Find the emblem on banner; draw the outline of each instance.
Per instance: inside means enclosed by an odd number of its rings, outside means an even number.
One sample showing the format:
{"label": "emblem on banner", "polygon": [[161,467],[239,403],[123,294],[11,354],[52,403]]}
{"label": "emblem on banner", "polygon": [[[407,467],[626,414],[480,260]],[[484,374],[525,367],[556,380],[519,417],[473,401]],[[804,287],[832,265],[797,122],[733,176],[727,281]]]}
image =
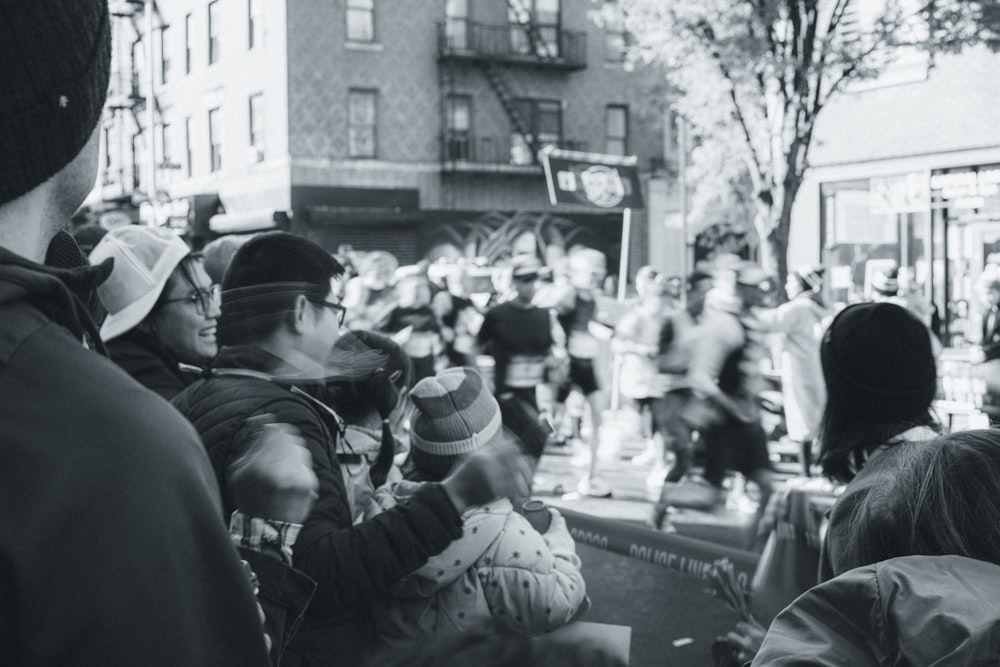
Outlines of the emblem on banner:
{"label": "emblem on banner", "polygon": [[617,206],[623,199],[625,195],[625,188],[617,169],[602,165],[592,165],[581,172],[580,179],[585,195],[592,203],[600,207],[609,208]]}

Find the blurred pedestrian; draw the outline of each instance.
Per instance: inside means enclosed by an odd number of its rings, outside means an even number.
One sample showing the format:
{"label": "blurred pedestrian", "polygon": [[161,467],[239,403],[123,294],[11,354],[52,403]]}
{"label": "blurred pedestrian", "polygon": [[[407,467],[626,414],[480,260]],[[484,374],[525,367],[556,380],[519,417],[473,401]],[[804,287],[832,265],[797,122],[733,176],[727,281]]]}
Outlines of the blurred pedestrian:
{"label": "blurred pedestrian", "polygon": [[666,315],[665,292],[666,284],[659,279],[659,274],[651,266],[643,266],[637,270],[635,280],[637,296],[617,323],[611,343],[611,349],[620,357],[619,376],[620,393],[634,403],[640,418],[641,435],[646,443],[647,463],[653,466],[653,474],[658,485],[664,473],[663,436],[653,418],[653,403],[663,395],[663,389],[658,379],[656,357],[659,351],[660,332]]}
{"label": "blurred pedestrian", "polygon": [[513,299],[500,303],[487,311],[477,337],[477,343],[482,353],[490,354],[495,360],[494,382],[496,395],[506,392],[514,394],[537,409],[537,387],[546,381],[546,373],[556,362],[552,359],[554,342],[552,331],[553,326],[549,310],[532,305],[542,265],[534,256],[522,255],[511,260],[511,273],[516,295]]}
{"label": "blurred pedestrian", "polygon": [[412,361],[416,381],[435,374],[436,363],[444,348],[441,323],[431,305],[431,292],[430,285],[425,273],[418,270],[401,275],[395,283],[396,297],[396,305],[389,312],[379,330],[392,336],[401,344],[403,349]]}
{"label": "blurred pedestrian", "polygon": [[813,459],[812,447],[820,422],[826,399],[819,354],[820,341],[831,316],[823,294],[823,267],[803,266],[789,272],[785,287],[789,301],[776,308],[757,310],[755,314],[763,330],[782,334],[781,375],[784,415],[789,438],[799,446],[802,469],[805,476],[810,476]]}
{"label": "blurred pedestrian", "polygon": [[[547,528],[537,530],[514,507],[526,498],[499,498],[467,510],[462,514],[463,536],[395,586],[390,596],[376,604],[375,620],[380,637],[395,642],[501,629],[527,635],[539,635],[572,621],[586,600],[586,590],[573,540],[560,513],[548,509]],[[440,482],[459,461],[490,443],[514,437],[503,429],[500,407],[475,369],[452,367],[417,383],[413,389],[412,446],[406,480],[392,483],[377,490],[368,514],[373,516],[405,502],[428,482]]]}
{"label": "blurred pedestrian", "polygon": [[216,330],[220,302],[219,286],[211,282],[200,255],[194,254],[182,239],[169,230],[129,224],[111,231],[98,244],[91,254],[91,263],[98,264],[110,258],[115,262],[109,279],[97,289],[109,313],[101,328],[101,335],[113,360],[140,383],[169,400],[198,377],[200,371],[217,353]]}
{"label": "blurred pedestrian", "polygon": [[761,347],[752,310],[763,303],[771,284],[768,276],[758,265],[743,261],[733,268],[733,285],[715,288],[714,297],[707,303],[699,337],[693,349],[687,378],[693,397],[685,407],[684,417],[691,427],[698,430],[705,445],[704,478],[721,499],[724,476],[731,471],[739,472],[756,484],[760,492],[757,516],[757,524],[773,491],[772,475],[766,437],[760,423],[759,400],[761,386],[760,367]]}
{"label": "blurred pedestrian", "polygon": [[397,297],[392,285],[393,276],[399,265],[397,258],[387,251],[377,250],[366,254],[357,262],[358,275],[348,280],[344,288],[344,305],[349,310],[345,324],[350,330],[379,330],[396,304]]}
{"label": "blurred pedestrian", "polygon": [[[101,113],[110,75],[111,21],[106,0],[5,1],[0,26],[0,80],[5,91],[0,107],[0,373],[0,602],[0,643],[5,664],[62,667],[84,665],[212,666],[222,664],[265,666],[271,664],[253,588],[227,532],[216,483],[196,432],[160,396],[146,390],[110,361],[84,347],[88,342],[103,350],[88,304],[113,267],[110,261],[91,267],[70,235],[62,231],[96,182]],[[40,264],[47,254],[64,261],[59,268]],[[299,491],[299,468],[286,480]],[[254,466],[255,477],[268,471]],[[275,479],[257,479],[273,487]]]}
{"label": "blurred pedestrian", "polygon": [[341,422],[328,406],[327,381],[332,374],[330,359],[342,325],[344,306],[332,299],[333,286],[343,269],[325,250],[307,239],[281,232],[257,235],[238,249],[226,273],[219,333],[222,349],[202,378],[176,397],[173,403],[200,432],[229,509],[234,501],[226,463],[246,449],[246,438],[255,419],[266,414],[299,430],[311,455],[319,486],[317,502],[301,529],[294,553],[294,563],[317,581],[318,588],[302,625],[289,646],[286,660],[293,665],[332,663],[355,664],[372,647],[374,635],[367,609],[376,595],[387,593],[399,579],[420,567],[461,534],[461,511],[499,496],[527,491],[529,469],[513,447],[494,449],[473,457],[440,484],[429,485],[413,495],[408,503],[355,526],[336,448]]}
{"label": "blurred pedestrian", "polygon": [[[567,339],[567,349],[569,357],[569,378],[559,390],[556,401],[564,404],[575,387],[583,395],[589,408],[591,428],[587,474],[576,487],[583,496],[608,497],[612,491],[608,484],[597,475],[599,442],[604,401],[595,367],[595,361],[600,353],[601,343],[594,335],[594,328],[602,326],[596,322],[597,299],[607,272],[605,255],[594,248],[576,247],[568,254],[568,283],[555,286],[549,297]],[[580,437],[580,417],[574,427],[575,435]]]}

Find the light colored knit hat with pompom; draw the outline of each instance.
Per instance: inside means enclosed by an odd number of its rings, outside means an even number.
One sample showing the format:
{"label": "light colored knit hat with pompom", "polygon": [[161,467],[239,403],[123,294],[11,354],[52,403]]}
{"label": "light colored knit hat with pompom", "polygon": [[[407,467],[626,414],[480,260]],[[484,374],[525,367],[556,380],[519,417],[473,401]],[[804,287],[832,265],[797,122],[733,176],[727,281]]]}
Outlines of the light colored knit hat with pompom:
{"label": "light colored knit hat with pompom", "polygon": [[476,370],[469,368],[450,368],[418,382],[411,391],[410,396],[416,410],[411,422],[411,456],[414,465],[422,472],[443,477],[461,457],[475,451],[492,440],[501,432],[502,420],[498,403],[488,390],[482,378]]}

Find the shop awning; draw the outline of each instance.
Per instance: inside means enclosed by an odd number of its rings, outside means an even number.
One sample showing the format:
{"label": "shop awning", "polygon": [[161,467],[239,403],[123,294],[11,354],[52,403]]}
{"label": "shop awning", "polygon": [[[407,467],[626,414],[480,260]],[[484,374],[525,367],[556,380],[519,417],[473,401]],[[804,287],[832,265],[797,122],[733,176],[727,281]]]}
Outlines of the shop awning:
{"label": "shop awning", "polygon": [[282,213],[271,209],[261,209],[252,211],[217,214],[211,217],[209,221],[209,230],[216,234],[223,234],[244,233],[274,229],[280,227],[276,217]]}

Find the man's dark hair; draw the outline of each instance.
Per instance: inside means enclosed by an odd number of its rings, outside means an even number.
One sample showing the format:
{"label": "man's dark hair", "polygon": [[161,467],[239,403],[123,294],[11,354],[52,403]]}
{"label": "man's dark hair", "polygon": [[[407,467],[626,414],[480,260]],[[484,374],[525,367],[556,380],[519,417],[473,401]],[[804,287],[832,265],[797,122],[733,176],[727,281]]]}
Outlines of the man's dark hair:
{"label": "man's dark hair", "polygon": [[328,299],[331,290],[330,279],[343,276],[343,266],[319,245],[305,238],[284,232],[273,232],[255,236],[240,247],[231,260],[223,279],[222,315],[219,324],[219,341],[221,345],[251,344],[265,339],[276,331],[284,319],[292,312],[296,297],[303,295],[316,302]]}

